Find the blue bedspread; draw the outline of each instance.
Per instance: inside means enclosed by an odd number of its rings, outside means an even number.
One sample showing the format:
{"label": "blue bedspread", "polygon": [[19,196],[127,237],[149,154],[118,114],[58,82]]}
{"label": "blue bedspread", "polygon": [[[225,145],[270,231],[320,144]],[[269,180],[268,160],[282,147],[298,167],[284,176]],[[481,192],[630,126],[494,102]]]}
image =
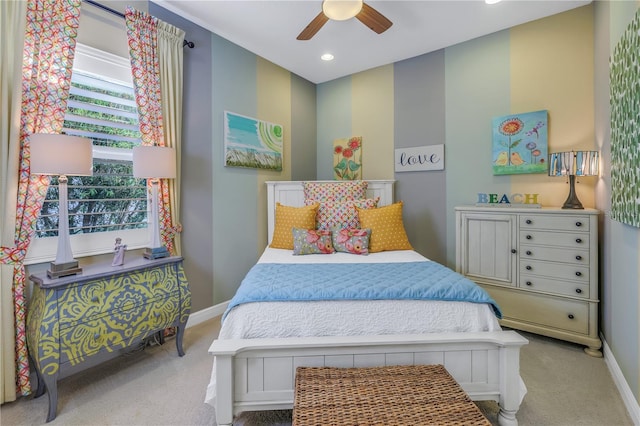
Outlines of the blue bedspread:
{"label": "blue bedspread", "polygon": [[502,318],[502,314],[496,302],[480,287],[462,275],[436,262],[427,262],[332,264],[295,264],[261,263],[255,265],[247,274],[223,315],[223,320],[232,308],[243,303],[275,301],[361,300],[405,299],[420,300],[459,301],[491,304],[497,318]]}

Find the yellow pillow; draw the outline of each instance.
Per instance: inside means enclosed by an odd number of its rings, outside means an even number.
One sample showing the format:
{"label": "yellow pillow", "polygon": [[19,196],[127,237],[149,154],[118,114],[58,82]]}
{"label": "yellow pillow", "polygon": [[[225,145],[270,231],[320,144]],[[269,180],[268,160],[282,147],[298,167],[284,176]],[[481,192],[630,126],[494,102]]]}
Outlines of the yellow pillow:
{"label": "yellow pillow", "polygon": [[409,241],[403,224],[402,213],[403,203],[401,202],[378,208],[368,209],[357,208],[360,222],[361,229],[370,228],[371,232],[369,246],[369,253],[394,250],[411,250],[413,249]]}
{"label": "yellow pillow", "polygon": [[319,204],[319,202],[309,206],[299,207],[286,206],[276,202],[275,221],[275,227],[270,247],[293,250],[294,249],[293,240],[293,228],[308,229],[315,229],[316,219],[316,215]]}

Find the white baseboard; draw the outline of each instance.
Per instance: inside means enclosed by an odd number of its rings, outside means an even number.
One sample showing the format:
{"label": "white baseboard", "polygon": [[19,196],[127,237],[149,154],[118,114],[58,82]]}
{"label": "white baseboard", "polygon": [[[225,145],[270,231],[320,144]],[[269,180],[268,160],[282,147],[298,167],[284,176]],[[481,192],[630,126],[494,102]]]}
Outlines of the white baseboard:
{"label": "white baseboard", "polygon": [[203,322],[214,318],[222,315],[225,311],[230,301],[227,301],[208,308],[203,309],[199,311],[193,313],[189,316],[186,327],[187,328],[197,325]]}
{"label": "white baseboard", "polygon": [[603,345],[603,353],[605,362],[607,365],[617,387],[634,425],[640,425],[640,405],[635,397],[628,384],[620,368],[603,335],[600,335]]}

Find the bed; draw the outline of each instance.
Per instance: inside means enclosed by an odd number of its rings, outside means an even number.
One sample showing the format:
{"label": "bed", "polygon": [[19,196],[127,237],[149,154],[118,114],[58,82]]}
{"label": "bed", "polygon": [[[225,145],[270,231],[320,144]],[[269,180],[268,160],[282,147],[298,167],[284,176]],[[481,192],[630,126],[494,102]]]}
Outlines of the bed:
{"label": "bed", "polygon": [[[315,208],[313,216],[319,218],[323,209],[345,203],[320,202],[321,208],[309,200],[309,187],[322,188],[335,185],[334,181],[296,182],[267,182],[268,237],[270,244],[248,274],[224,313],[221,331],[208,350],[215,358],[205,401],[216,408],[216,420],[219,425],[231,425],[235,414],[245,411],[292,409],[296,367],[302,366],[367,367],[391,365],[442,364],[473,400],[495,400],[499,405],[498,422],[503,425],[517,425],[516,414],[526,390],[519,374],[519,350],[528,341],[513,331],[503,331],[498,324],[499,308],[481,289],[448,268],[430,261],[400,242],[384,247],[372,235],[383,235],[377,222],[366,222],[374,228],[365,242],[371,252],[365,255],[357,254],[361,244],[349,239],[338,253],[325,254],[328,244],[317,242],[320,252],[303,256],[310,234],[293,235],[294,249],[276,244],[282,233],[283,209]],[[372,214],[402,207],[401,203],[393,201],[393,181],[389,180],[362,181],[359,196],[369,200],[357,210],[363,221]],[[332,240],[336,249],[341,247],[334,228]],[[319,231],[313,236],[322,239],[326,234]],[[328,296],[328,288],[338,289]],[[326,195],[323,188],[318,198]],[[346,220],[342,210],[340,220]]]}

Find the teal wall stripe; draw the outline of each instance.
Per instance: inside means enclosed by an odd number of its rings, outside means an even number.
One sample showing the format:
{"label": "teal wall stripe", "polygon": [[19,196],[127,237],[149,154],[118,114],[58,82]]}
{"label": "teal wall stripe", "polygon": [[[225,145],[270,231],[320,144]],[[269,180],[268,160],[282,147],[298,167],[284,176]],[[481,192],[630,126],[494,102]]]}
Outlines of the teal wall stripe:
{"label": "teal wall stripe", "polygon": [[257,235],[256,212],[258,207],[257,178],[255,170],[242,168],[224,167],[223,115],[225,110],[256,118],[257,100],[256,67],[256,55],[212,33],[213,67],[213,114],[211,118],[213,123],[213,156],[212,160],[213,180],[213,194],[202,194],[203,197],[210,197],[213,207],[213,258],[214,304],[231,299],[242,278],[254,263],[259,255],[255,246],[243,238],[234,238],[234,233],[229,230],[241,230],[240,235]]}
{"label": "teal wall stripe", "polygon": [[455,232],[454,207],[458,205],[467,205],[476,203],[477,193],[485,191],[506,192],[510,190],[510,176],[492,176],[491,123],[493,117],[503,115],[510,111],[510,54],[509,31],[505,30],[491,35],[479,38],[445,49],[446,77],[446,150],[447,234],[447,265],[455,265]]}
{"label": "teal wall stripe", "polygon": [[317,101],[317,180],[333,180],[333,140],[350,136],[352,127],[352,91],[351,76],[320,84],[316,87]]}

